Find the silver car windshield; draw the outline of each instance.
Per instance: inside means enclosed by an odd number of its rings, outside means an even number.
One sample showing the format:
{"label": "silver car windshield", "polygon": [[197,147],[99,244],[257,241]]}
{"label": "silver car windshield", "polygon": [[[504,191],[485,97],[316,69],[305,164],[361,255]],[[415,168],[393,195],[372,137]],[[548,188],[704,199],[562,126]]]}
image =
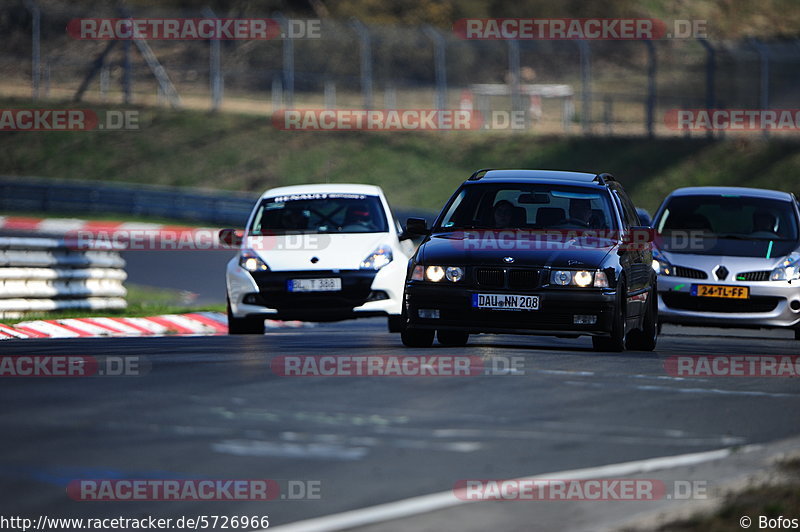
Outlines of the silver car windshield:
{"label": "silver car windshield", "polygon": [[[656,231],[664,238],[659,238],[660,245],[664,250],[678,253],[706,254],[757,257],[773,257],[785,255],[795,250],[798,245],[798,222],[792,202],[766,198],[733,195],[721,195],[675,196],[668,201],[655,224]],[[702,246],[685,246],[686,238],[702,241]]]}
{"label": "silver car windshield", "polygon": [[387,220],[379,197],[371,195],[338,193],[316,193],[312,194],[293,194],[264,199],[258,207],[249,230],[250,234],[255,236],[294,233],[365,233],[388,232]]}

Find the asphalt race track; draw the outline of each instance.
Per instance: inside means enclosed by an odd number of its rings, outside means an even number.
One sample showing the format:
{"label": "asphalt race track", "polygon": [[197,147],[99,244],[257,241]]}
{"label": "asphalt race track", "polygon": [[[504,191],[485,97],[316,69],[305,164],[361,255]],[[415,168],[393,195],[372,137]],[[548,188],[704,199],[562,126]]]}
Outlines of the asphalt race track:
{"label": "asphalt race track", "polygon": [[[657,352],[593,353],[589,340],[507,336],[474,336],[467,348],[404,349],[397,336],[385,332],[385,320],[377,319],[274,331],[260,337],[186,337],[47,340],[9,340],[0,344],[2,355],[103,355],[139,358],[151,367],[145,375],[124,377],[6,378],[2,383],[0,482],[2,514],[62,517],[177,517],[183,515],[268,515],[271,526],[450,489],[461,479],[507,478],[770,441],[798,434],[800,426],[800,389],[792,378],[678,378],[668,375],[663,364],[670,355],[767,354],[796,355],[798,345],[787,332],[755,332],[665,327]],[[320,481],[320,498],[315,500],[180,502],[74,501],[64,491],[72,479],[268,479]],[[279,377],[270,370],[270,360],[277,355],[474,355],[487,364],[522,356],[523,371],[464,377]]]}

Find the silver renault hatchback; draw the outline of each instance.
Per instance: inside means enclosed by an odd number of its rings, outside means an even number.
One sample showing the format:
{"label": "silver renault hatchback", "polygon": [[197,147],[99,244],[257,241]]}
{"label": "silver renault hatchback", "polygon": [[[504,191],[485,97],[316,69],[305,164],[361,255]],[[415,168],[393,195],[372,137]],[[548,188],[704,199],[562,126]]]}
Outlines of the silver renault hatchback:
{"label": "silver renault hatchback", "polygon": [[659,312],[660,322],[690,325],[733,327],[788,327],[794,330],[795,339],[800,339],[800,215],[796,198],[791,193],[751,188],[729,187],[688,187],[676,190],[664,200],[653,219],[654,237],[653,267],[658,274]]}

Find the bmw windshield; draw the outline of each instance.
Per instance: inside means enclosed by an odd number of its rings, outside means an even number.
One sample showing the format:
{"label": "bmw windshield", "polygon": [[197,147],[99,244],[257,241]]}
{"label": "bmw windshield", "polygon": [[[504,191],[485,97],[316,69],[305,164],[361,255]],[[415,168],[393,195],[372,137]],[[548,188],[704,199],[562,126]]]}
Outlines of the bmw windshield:
{"label": "bmw windshield", "polygon": [[296,233],[367,233],[388,232],[388,227],[386,217],[379,197],[370,195],[345,193],[317,193],[313,194],[293,194],[263,199],[254,216],[250,228],[250,235],[257,236]]}
{"label": "bmw windshield", "polygon": [[441,231],[450,231],[470,229],[568,229],[616,229],[616,220],[609,196],[601,191],[585,187],[566,186],[549,184],[487,183],[485,184],[464,186],[452,201],[435,229]]}
{"label": "bmw windshield", "polygon": [[657,244],[663,250],[678,253],[772,258],[787,255],[798,247],[798,223],[793,202],[774,199],[731,195],[698,195],[694,196],[675,196],[669,199],[655,224],[658,233]]}

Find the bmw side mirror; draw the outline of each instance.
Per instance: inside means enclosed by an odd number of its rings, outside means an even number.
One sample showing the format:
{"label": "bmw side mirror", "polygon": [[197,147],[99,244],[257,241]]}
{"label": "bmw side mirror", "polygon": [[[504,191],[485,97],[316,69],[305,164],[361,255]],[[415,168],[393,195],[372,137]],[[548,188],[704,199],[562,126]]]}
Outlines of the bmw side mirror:
{"label": "bmw side mirror", "polygon": [[415,236],[425,236],[429,233],[429,229],[427,225],[427,220],[420,218],[408,218],[406,222],[406,228],[403,234],[404,238],[412,238]]}
{"label": "bmw side mirror", "polygon": [[619,251],[622,252],[630,250],[650,250],[651,244],[654,240],[655,232],[650,226],[631,226],[625,234],[624,233],[623,243]]}

